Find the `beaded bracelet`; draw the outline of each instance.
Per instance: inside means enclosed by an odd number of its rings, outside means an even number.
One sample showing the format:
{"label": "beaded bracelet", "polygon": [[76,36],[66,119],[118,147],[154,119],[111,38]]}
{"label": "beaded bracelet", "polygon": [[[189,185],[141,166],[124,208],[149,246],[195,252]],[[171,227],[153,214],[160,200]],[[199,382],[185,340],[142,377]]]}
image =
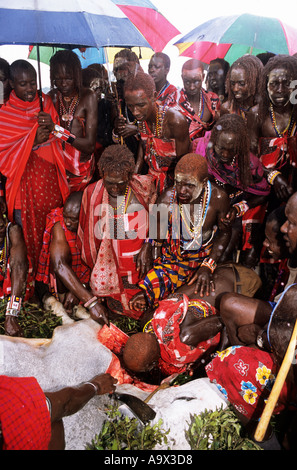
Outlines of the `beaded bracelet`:
{"label": "beaded bracelet", "polygon": [[12,295],[12,296],[8,298],[8,301],[6,309],[6,315],[14,316],[17,317],[21,309],[22,299],[21,297],[16,296]]}
{"label": "beaded bracelet", "polygon": [[267,180],[270,185],[272,185],[276,177],[282,173],[276,170],[273,171],[271,171],[267,176]]}
{"label": "beaded bracelet", "polygon": [[59,124],[55,124],[54,129],[52,132],[55,136],[63,141],[68,143],[71,144],[73,143],[76,137],[72,134],[68,130],[63,127],[58,125]]}
{"label": "beaded bracelet", "polygon": [[233,207],[236,208],[237,212],[236,218],[237,217],[242,217],[249,209],[249,207],[246,201],[242,200],[244,201],[239,202],[234,204]]}
{"label": "beaded bracelet", "polygon": [[217,266],[217,263],[211,258],[207,258],[205,259],[204,259],[201,265],[201,267],[204,266],[210,269],[212,273],[214,272]]}

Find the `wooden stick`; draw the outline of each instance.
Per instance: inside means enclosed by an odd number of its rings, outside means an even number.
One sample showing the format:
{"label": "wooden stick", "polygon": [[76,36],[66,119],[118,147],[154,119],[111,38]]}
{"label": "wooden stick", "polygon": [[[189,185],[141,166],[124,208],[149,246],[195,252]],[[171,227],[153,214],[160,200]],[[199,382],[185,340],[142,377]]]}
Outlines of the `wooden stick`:
{"label": "wooden stick", "polygon": [[254,439],[259,442],[263,441],[264,437],[276,404],[285,381],[295,355],[296,344],[297,336],[297,320],[296,320],[292,335],[285,355],[274,384],[264,409],[260,420],[257,427],[254,435]]}

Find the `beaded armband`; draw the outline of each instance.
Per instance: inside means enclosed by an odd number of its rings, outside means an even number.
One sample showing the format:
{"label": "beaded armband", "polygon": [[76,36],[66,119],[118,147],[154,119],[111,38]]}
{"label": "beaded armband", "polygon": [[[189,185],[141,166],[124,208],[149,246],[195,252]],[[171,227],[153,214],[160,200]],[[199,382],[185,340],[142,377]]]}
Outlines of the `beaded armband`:
{"label": "beaded armband", "polygon": [[267,176],[267,180],[270,185],[273,185],[273,183],[276,177],[282,173],[276,170],[273,171],[271,171]]}
{"label": "beaded armband", "polygon": [[55,136],[63,141],[68,143],[71,144],[74,142],[75,138],[75,136],[68,131],[68,130],[63,127],[58,125],[59,124],[55,124],[54,130],[52,132]]}
{"label": "beaded armband", "polygon": [[201,267],[204,266],[210,269],[212,273],[214,272],[217,266],[217,263],[211,258],[207,258],[202,262]]}
{"label": "beaded armband", "polygon": [[8,315],[17,317],[21,310],[22,298],[17,296],[12,295],[12,296],[8,298],[8,301],[6,309],[6,315]]}
{"label": "beaded armband", "polygon": [[236,203],[232,206],[237,209],[237,213],[236,217],[242,217],[249,209],[249,207],[246,201],[243,201]]}

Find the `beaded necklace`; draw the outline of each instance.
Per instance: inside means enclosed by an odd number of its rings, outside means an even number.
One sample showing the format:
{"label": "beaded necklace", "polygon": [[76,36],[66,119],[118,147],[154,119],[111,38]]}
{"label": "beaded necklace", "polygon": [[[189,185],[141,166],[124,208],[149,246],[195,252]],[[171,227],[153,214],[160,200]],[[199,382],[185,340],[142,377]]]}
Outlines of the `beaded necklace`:
{"label": "beaded necklace", "polygon": [[276,121],[276,118],[274,110],[273,105],[271,102],[270,105],[269,110],[271,119],[273,126],[275,132],[278,137],[283,137],[287,132],[288,136],[290,136],[294,123],[293,112],[293,108],[291,114],[290,119],[286,127],[282,132],[278,129]]}
{"label": "beaded necklace", "polygon": [[201,89],[200,91],[200,100],[199,105],[198,116],[201,120],[202,119],[204,112],[204,97]]}
{"label": "beaded necklace", "polygon": [[62,121],[66,123],[66,127],[70,130],[72,121],[73,121],[73,117],[77,106],[79,102],[79,96],[78,94],[73,97],[70,102],[70,104],[67,110],[64,104],[63,98],[61,93],[59,91],[58,95],[59,103],[59,114],[61,117]]}
{"label": "beaded necklace", "polygon": [[110,203],[108,207],[112,207],[113,212],[110,211],[109,214],[113,224],[114,232],[115,239],[124,239],[125,237],[125,231],[124,216],[126,212],[128,205],[131,193],[131,189],[127,184],[127,187],[124,196],[120,197],[121,201],[120,204],[113,208]]}
{"label": "beaded necklace", "polygon": [[[159,138],[161,138],[163,118],[166,110],[166,107],[164,107],[161,113],[159,109],[156,105],[155,112],[155,119],[153,123],[152,130],[153,136]],[[142,121],[141,124],[142,128],[141,132],[146,135],[146,128],[145,121]]]}
{"label": "beaded necklace", "polygon": [[[183,245],[186,250],[190,250],[194,249],[196,250],[200,248],[202,244],[202,227],[205,219],[209,201],[210,191],[210,183],[208,182],[206,187],[202,190],[203,192],[200,197],[200,201],[198,206],[198,210],[194,210],[194,218],[193,222],[192,222],[190,213],[186,207],[187,206],[179,203],[179,211],[185,226],[192,240],[189,242],[184,242]],[[188,225],[188,221],[190,222]]]}
{"label": "beaded necklace", "polygon": [[169,85],[169,83],[167,80],[166,82],[160,90],[157,95],[157,98],[155,99],[159,99],[159,97],[161,97],[164,92]]}

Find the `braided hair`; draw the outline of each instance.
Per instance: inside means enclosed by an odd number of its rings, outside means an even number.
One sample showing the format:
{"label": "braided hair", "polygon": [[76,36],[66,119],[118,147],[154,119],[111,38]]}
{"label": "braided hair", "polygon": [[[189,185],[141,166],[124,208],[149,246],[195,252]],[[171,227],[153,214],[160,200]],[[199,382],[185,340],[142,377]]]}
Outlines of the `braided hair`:
{"label": "braided hair", "polygon": [[240,116],[236,114],[225,114],[219,118],[212,130],[210,140],[210,144],[214,148],[217,142],[219,135],[223,132],[229,132],[235,134],[235,149],[236,153],[239,157],[239,177],[244,187],[248,187],[252,180],[250,168],[250,142],[247,125],[244,119]]}
{"label": "braided hair", "polygon": [[228,96],[228,101],[231,103],[232,107],[235,111],[239,111],[239,105],[237,101],[231,88],[231,73],[233,69],[240,68],[245,71],[246,80],[248,87],[248,91],[249,95],[254,97],[254,104],[258,103],[259,97],[260,74],[263,68],[263,64],[260,59],[255,56],[249,55],[244,55],[235,61],[231,66],[227,74],[226,79],[226,89]]}
{"label": "braided hair", "polygon": [[[276,55],[268,60],[267,64],[263,68],[260,79],[260,85],[259,90],[261,99],[259,103],[259,117],[262,121],[266,118],[269,113],[270,99],[267,90],[268,78],[271,71],[277,68],[283,68],[287,70],[291,76],[291,80],[297,80],[297,58],[289,55]],[[294,116],[296,122],[297,120],[297,107],[294,105]]]}
{"label": "braided hair", "polygon": [[74,86],[80,91],[82,87],[82,69],[81,64],[79,58],[77,54],[71,50],[59,50],[51,57],[50,62],[50,77],[51,87],[54,88],[55,84],[55,75],[61,66],[65,66],[67,70],[72,74],[74,81]]}

